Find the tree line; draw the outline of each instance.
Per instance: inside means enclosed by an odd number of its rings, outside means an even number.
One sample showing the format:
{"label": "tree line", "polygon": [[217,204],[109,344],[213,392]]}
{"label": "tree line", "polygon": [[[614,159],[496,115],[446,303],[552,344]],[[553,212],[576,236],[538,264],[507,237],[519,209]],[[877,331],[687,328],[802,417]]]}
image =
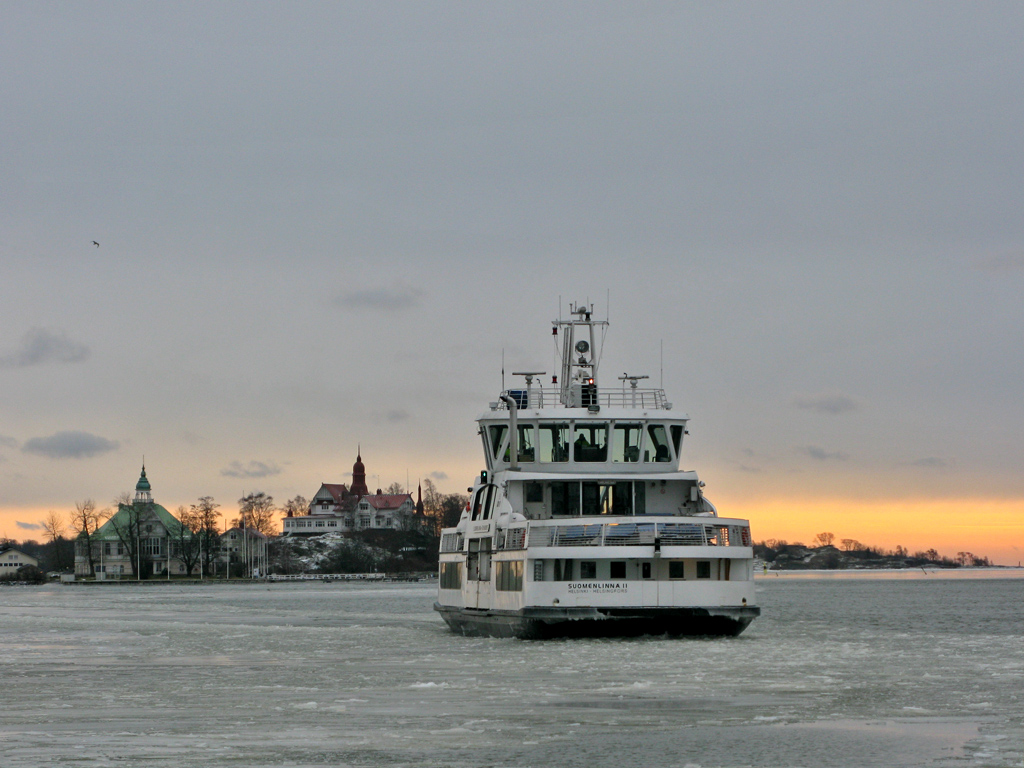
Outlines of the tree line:
{"label": "tree line", "polygon": [[[292,547],[277,546],[275,539],[280,535],[280,519],[284,516],[302,516],[309,513],[309,501],[299,494],[278,507],[271,495],[257,490],[238,499],[238,515],[226,515],[212,496],[202,496],[194,504],[177,506],[175,522],[167,534],[187,574],[199,569],[210,574],[220,553],[219,539],[224,531],[237,527],[259,532],[270,539],[271,557],[281,572],[295,572],[296,562]],[[109,520],[119,543],[130,562],[139,562],[145,511],[132,504],[132,495],[126,491],[113,499],[111,506],[100,509],[91,498],[76,502],[73,509],[65,512],[50,510],[42,522],[43,541],[0,539],[0,544],[12,546],[37,559],[43,572],[70,572],[74,570],[76,540],[82,543],[81,551],[88,557],[90,574],[95,570],[94,540],[99,529]],[[430,479],[422,481],[424,510],[429,524],[425,541],[410,542],[404,531],[368,531],[352,537],[366,546],[353,549],[347,562],[334,562],[339,569],[328,572],[363,572],[395,565],[402,551],[418,553],[418,557],[405,557],[428,569],[436,566],[438,541],[442,528],[456,525],[469,498],[462,494],[446,494],[439,491]],[[405,493],[401,485],[393,482],[383,493]],[[367,565],[374,566],[362,571],[356,566]]]}
{"label": "tree line", "polygon": [[959,551],[955,557],[942,556],[935,548],[911,552],[900,544],[889,550],[865,544],[853,538],[838,538],[831,532],[820,532],[813,537],[813,544],[809,547],[800,542],[791,543],[781,539],[768,539],[754,544],[754,554],[766,562],[783,562],[805,557],[808,551],[813,551],[817,563],[826,568],[839,568],[844,561],[889,561],[893,564],[917,567],[929,565],[939,567],[987,567],[992,565],[987,557],[979,556],[967,551]]}

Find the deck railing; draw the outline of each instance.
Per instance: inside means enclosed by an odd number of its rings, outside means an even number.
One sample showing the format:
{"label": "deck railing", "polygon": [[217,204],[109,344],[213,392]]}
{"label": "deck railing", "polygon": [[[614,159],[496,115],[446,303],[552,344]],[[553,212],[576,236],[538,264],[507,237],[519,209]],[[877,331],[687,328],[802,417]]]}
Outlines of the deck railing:
{"label": "deck railing", "polygon": [[[657,522],[587,523],[572,523],[553,525],[542,525],[521,522],[495,532],[492,545],[494,551],[522,550],[531,547],[579,547],[659,545],[664,546],[751,546],[750,530],[746,526],[697,523]],[[443,533],[440,552],[458,552],[464,550],[465,540],[463,533]]]}
{"label": "deck railing", "polygon": [[695,523],[644,522],[639,523],[599,523],[540,526],[531,527],[529,533],[529,546],[537,547],[637,546],[659,544],[663,546],[750,546],[749,529],[742,526],[735,526]]}
{"label": "deck railing", "polygon": [[[607,407],[618,407],[652,409],[663,409],[669,406],[663,389],[624,389],[600,388],[596,394],[596,405]],[[537,409],[557,407],[561,405],[561,389],[553,387],[533,387],[529,389],[510,389],[501,393],[512,398],[519,409]],[[507,410],[508,406],[504,401],[499,400],[495,404],[498,410]]]}

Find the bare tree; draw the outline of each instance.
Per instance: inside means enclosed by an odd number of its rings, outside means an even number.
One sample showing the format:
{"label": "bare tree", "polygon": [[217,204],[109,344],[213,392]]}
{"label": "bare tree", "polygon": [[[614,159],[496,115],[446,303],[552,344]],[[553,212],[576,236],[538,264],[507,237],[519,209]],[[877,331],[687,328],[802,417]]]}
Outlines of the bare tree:
{"label": "bare tree", "polygon": [[219,541],[218,518],[221,514],[216,511],[219,505],[215,503],[212,497],[206,496],[198,498],[198,503],[190,505],[189,513],[194,524],[193,531],[199,534],[201,556],[204,571],[209,574],[219,551]]}
{"label": "bare tree", "polygon": [[828,532],[823,532],[816,535],[816,540],[821,547],[832,546],[835,539],[834,533]]}
{"label": "bare tree", "polygon": [[64,515],[54,510],[49,510],[47,517],[43,520],[42,526],[49,543],[51,568],[60,572],[64,567],[64,548],[65,540],[64,535],[68,529],[67,521]]}
{"label": "bare tree", "polygon": [[443,497],[441,506],[443,527],[452,527],[457,525],[468,502],[468,496],[461,494],[448,494]]}
{"label": "bare tree", "polygon": [[86,557],[88,564],[88,575],[92,576],[94,572],[94,565],[95,561],[93,547],[94,539],[100,523],[100,518],[96,511],[95,502],[89,499],[80,502],[76,502],[75,509],[71,514],[71,526],[77,533],[76,545],[78,553]]}
{"label": "bare tree", "polygon": [[849,551],[847,552],[861,550],[865,547],[858,541],[854,539],[846,538],[841,540],[844,550]]}
{"label": "bare tree", "polygon": [[422,480],[423,500],[424,512],[430,524],[430,532],[434,537],[439,537],[443,524],[443,495],[437,489],[435,484],[430,478]]}
{"label": "bare tree", "polygon": [[273,497],[262,492],[255,492],[239,499],[240,511],[240,516],[238,520],[238,525],[244,528],[253,529],[267,536],[274,536],[277,532],[277,523],[276,518],[277,510],[274,505]]}
{"label": "bare tree", "polygon": [[[124,498],[123,494],[115,499],[117,506],[109,515],[108,524],[118,538],[127,556],[134,574],[137,580],[142,578],[142,567],[144,546],[142,540],[142,526],[145,515],[145,504],[126,503],[116,500]],[[145,559],[148,565],[149,556]]]}
{"label": "bare tree", "polygon": [[287,501],[282,509],[286,516],[297,517],[309,514],[309,503],[302,495],[298,495]]}
{"label": "bare tree", "polygon": [[393,482],[383,490],[383,493],[388,494],[402,494],[406,493],[405,489],[401,484],[397,482]]}
{"label": "bare tree", "polygon": [[201,541],[201,536],[198,532],[201,521],[199,514],[195,514],[188,508],[182,505],[178,507],[178,518],[168,532],[169,544],[183,565],[187,575],[191,575],[194,569],[199,562],[202,554]]}

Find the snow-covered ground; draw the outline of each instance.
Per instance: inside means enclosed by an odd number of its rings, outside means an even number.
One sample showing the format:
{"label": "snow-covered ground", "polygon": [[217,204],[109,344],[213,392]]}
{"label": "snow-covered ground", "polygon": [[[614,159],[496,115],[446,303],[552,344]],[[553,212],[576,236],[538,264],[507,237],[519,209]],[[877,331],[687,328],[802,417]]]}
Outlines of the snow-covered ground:
{"label": "snow-covered ground", "polygon": [[1024,621],[1020,620],[1024,579],[768,579],[757,581],[763,616],[737,640],[650,639],[534,642],[464,638],[450,634],[431,608],[434,587],[420,584],[292,583],[248,585],[45,586],[0,588],[0,764],[10,767],[41,766],[615,766],[1021,766],[1024,704]]}

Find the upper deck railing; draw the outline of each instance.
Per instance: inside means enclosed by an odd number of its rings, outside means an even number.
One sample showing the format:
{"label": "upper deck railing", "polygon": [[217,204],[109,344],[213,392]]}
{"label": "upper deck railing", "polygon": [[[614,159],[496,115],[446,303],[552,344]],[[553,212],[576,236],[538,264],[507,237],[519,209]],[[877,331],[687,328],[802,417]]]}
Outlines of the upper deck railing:
{"label": "upper deck railing", "polygon": [[[708,522],[621,521],[614,523],[590,522],[562,521],[530,521],[518,522],[505,529],[498,529],[493,535],[493,551],[520,550],[530,547],[612,547],[654,545],[663,546],[688,546],[751,547],[752,543],[749,526],[744,522],[736,521]],[[462,551],[465,545],[464,533],[449,530],[442,535],[440,551],[446,553]]]}
{"label": "upper deck railing", "polygon": [[[603,388],[588,391],[585,387],[570,388],[568,407],[586,408],[592,406],[606,407],[666,410],[671,409],[672,404],[667,402],[664,389],[626,389]],[[528,389],[507,389],[502,394],[512,398],[520,410],[527,409],[533,410],[562,407],[562,392],[560,388],[550,387],[544,388],[535,386]],[[508,405],[500,399],[491,405],[498,410],[508,410]]]}

